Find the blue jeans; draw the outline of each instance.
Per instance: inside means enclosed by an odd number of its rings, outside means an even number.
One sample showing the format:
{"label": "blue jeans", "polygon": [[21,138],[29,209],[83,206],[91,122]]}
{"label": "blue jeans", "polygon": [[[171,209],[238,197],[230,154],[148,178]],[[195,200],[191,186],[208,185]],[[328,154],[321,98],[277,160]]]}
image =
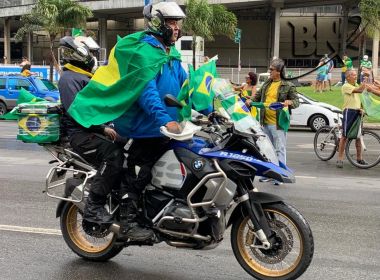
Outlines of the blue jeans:
{"label": "blue jeans", "polygon": [[264,131],[267,135],[271,141],[275,149],[275,151],[279,161],[286,165],[286,134],[285,130],[277,129],[276,125],[264,125],[263,128]]}

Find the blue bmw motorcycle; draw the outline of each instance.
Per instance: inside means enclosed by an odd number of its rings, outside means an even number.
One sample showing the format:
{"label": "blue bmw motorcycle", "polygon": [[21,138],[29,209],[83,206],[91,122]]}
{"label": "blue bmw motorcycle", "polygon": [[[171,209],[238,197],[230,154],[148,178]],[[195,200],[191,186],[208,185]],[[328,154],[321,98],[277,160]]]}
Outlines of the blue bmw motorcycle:
{"label": "blue bmw motorcycle", "polygon": [[[222,242],[225,230],[231,227],[231,244],[235,257],[244,270],[256,279],[296,279],[305,272],[312,260],[314,249],[313,235],[307,221],[295,208],[284,202],[282,198],[275,195],[258,191],[254,184],[254,179],[258,176],[264,176],[285,183],[292,183],[296,181],[291,170],[277,160],[273,147],[255,120],[237,120],[230,117],[234,114],[227,109],[223,113],[212,113],[207,120],[194,119],[195,124],[187,121],[181,134],[171,134],[162,127],[162,133],[172,139],[170,147],[157,162],[152,170],[153,179],[144,190],[140,203],[139,223],[155,231],[155,238],[143,241],[119,240],[119,193],[115,189],[109,196],[106,208],[114,217],[114,223],[110,226],[89,224],[81,218],[91,182],[96,170],[68,147],[61,145],[45,145],[46,149],[53,155],[57,164],[49,171],[46,181],[46,192],[48,196],[60,199],[57,210],[64,240],[74,253],[85,259],[95,261],[106,261],[117,255],[123,248],[134,245],[151,245],[165,241],[169,246],[198,250],[215,248]],[[177,101],[168,97],[167,102],[175,106],[181,106]]]}

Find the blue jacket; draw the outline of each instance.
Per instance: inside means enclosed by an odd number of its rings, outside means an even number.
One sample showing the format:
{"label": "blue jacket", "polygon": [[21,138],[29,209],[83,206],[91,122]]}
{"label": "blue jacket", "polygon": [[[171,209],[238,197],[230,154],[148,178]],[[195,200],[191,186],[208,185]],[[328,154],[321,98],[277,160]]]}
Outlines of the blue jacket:
{"label": "blue jacket", "polygon": [[[178,121],[178,113],[176,107],[167,107],[163,100],[165,95],[170,94],[177,97],[183,83],[187,79],[187,74],[181,65],[181,61],[177,60],[173,60],[168,63],[163,65],[161,70],[154,79],[147,84],[136,103],[125,113],[119,118],[114,121],[116,131],[123,137],[138,138],[150,138],[163,136],[160,132],[160,127],[171,121]],[[153,36],[148,35],[141,40],[155,47],[159,47],[165,50],[164,46]]]}

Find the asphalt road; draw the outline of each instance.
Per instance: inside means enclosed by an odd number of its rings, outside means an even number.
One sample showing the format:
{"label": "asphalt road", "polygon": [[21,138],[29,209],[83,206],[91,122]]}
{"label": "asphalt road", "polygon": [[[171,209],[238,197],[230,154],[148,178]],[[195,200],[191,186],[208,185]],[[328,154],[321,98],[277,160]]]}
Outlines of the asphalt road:
{"label": "asphalt road", "polygon": [[[69,250],[59,232],[59,220],[55,218],[56,200],[47,198],[43,193],[45,175],[49,169],[48,162],[52,157],[36,144],[25,144],[15,140],[16,129],[15,123],[0,121],[0,279],[54,279],[59,280],[78,279],[142,279],[146,280],[197,279],[252,279],[238,264],[231,251],[228,231],[220,247],[209,251],[199,251],[176,249],[163,244],[152,247],[133,247],[124,249],[118,256],[106,263],[93,263],[82,260]],[[307,280],[324,279],[335,280],[380,279],[380,244],[378,240],[380,227],[380,165],[368,170],[359,170],[345,162],[344,169],[335,169],[335,159],[325,163],[317,159],[312,149],[313,132],[308,131],[291,131],[288,135],[288,163],[295,171],[297,183],[277,187],[267,183],[257,183],[260,190],[283,196],[287,202],[299,209],[309,222],[313,232],[315,241],[315,255],[310,267],[300,279]]]}

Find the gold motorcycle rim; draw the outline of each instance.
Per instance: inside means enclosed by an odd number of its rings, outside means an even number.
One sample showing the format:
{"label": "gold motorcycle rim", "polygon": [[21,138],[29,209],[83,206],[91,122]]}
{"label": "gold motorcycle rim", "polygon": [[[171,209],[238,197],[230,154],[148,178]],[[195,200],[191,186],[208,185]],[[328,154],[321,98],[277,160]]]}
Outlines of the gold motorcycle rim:
{"label": "gold motorcycle rim", "polygon": [[[273,263],[263,262],[254,255],[265,258],[265,256],[260,249],[255,248],[251,248],[247,242],[252,233],[253,226],[248,223],[252,223],[247,216],[241,223],[238,230],[237,243],[240,254],[247,265],[254,271],[262,275],[269,277],[280,277],[291,273],[299,264],[302,258],[303,250],[303,243],[301,235],[298,229],[293,222],[286,216],[284,214],[272,209],[263,209],[268,215],[268,213],[277,220],[278,219],[288,227],[287,232],[287,237],[289,237],[289,229],[290,227],[293,237],[293,241],[297,239],[297,244],[293,244],[290,252],[287,253],[285,258],[281,261],[268,258],[269,262],[275,262]],[[288,242],[288,240],[281,240],[284,242]]]}
{"label": "gold motorcycle rim", "polygon": [[84,230],[82,226],[82,219],[83,221],[82,215],[78,212],[78,206],[72,205],[69,210],[67,216],[66,222],[66,226],[69,237],[74,244],[80,249],[85,252],[94,254],[102,252],[112,245],[113,237],[114,235],[111,231],[107,236],[99,238],[100,237],[94,237],[87,234]]}

